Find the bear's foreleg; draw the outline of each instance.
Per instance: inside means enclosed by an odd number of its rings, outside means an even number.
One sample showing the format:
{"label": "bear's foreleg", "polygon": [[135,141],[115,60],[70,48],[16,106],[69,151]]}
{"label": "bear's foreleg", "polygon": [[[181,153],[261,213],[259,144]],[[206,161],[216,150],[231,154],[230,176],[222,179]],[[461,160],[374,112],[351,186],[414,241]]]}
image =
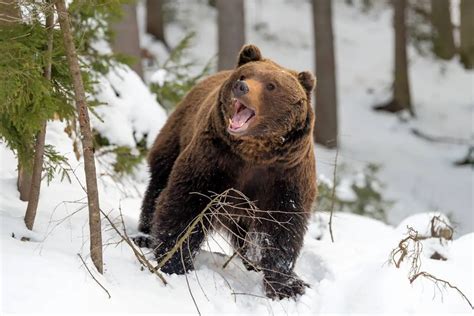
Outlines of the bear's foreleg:
{"label": "bear's foreleg", "polygon": [[267,296],[273,299],[279,299],[293,297],[303,294],[308,285],[297,276],[293,271],[296,260],[303,245],[303,241],[306,230],[308,218],[308,214],[305,210],[305,203],[301,200],[300,195],[297,191],[291,190],[281,190],[279,195],[275,195],[268,208],[269,211],[263,216],[266,219],[256,220],[256,226],[254,230],[259,235],[260,261],[259,266],[264,273],[264,285]]}
{"label": "bear's foreleg", "polygon": [[177,250],[161,268],[163,272],[170,274],[174,273],[181,274],[193,269],[193,260],[206,236],[213,228],[213,214],[205,207],[210,203],[210,199],[205,196],[229,186],[232,175],[222,170],[222,164],[218,159],[223,157],[210,145],[206,145],[205,149],[189,147],[180,155],[175,164],[168,180],[168,184],[161,194],[157,201],[151,234],[155,241],[155,255],[159,263],[167,257],[170,251]]}

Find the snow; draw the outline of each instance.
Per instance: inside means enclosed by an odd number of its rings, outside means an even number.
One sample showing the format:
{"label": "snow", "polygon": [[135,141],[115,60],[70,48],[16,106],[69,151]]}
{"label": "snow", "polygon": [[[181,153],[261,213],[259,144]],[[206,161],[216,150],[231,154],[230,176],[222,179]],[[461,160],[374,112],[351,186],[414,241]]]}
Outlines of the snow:
{"label": "snow", "polygon": [[341,183],[336,187],[336,191],[335,193],[338,198],[343,201],[354,201],[358,198],[354,192],[351,187],[352,183],[349,179],[342,179]]}
{"label": "snow", "polygon": [[157,103],[156,98],[148,89],[139,76],[126,65],[122,65],[115,68],[105,76],[101,76],[97,87],[98,91],[96,98],[104,104],[98,107],[95,111],[100,117],[92,116],[93,127],[98,130],[100,134],[108,139],[113,144],[120,146],[124,146],[135,147],[137,142],[141,140],[144,136],[147,136],[147,147],[151,147],[152,144],[166,120],[166,114],[163,108]]}
{"label": "snow", "polygon": [[164,69],[158,69],[157,71],[153,73],[150,79],[150,83],[155,83],[159,85],[159,86],[163,86],[166,81],[166,78],[168,74],[166,70]]}
{"label": "snow", "polygon": [[[93,274],[109,292],[111,298],[98,286],[85,269],[77,254],[81,254],[89,268],[93,269],[88,253],[87,209],[85,205],[85,195],[75,179],[72,184],[60,183],[57,179],[43,188],[34,231],[28,231],[22,222],[26,203],[20,201],[15,186],[15,157],[1,144],[2,164],[0,178],[2,190],[0,194],[1,256],[1,292],[0,311],[8,313],[16,312],[65,313],[73,309],[75,313],[132,312],[196,313],[186,283],[186,276],[198,307],[203,314],[278,314],[359,313],[401,312],[405,313],[458,312],[467,313],[471,310],[454,291],[439,290],[430,282],[421,280],[411,285],[407,278],[407,269],[403,266],[399,269],[388,263],[390,252],[405,235],[405,231],[371,219],[351,214],[335,213],[333,221],[335,243],[331,242],[328,230],[328,215],[323,213],[313,216],[295,271],[312,286],[305,295],[294,300],[273,301],[263,298],[262,273],[246,271],[240,260],[234,258],[225,270],[221,267],[231,254],[223,238],[215,234],[196,259],[196,271],[184,276],[165,276],[170,285],[164,286],[158,278],[147,271],[141,271],[138,263],[128,246],[123,243],[115,245],[120,239],[103,219],[104,252],[105,272],[103,276]],[[472,249],[474,234],[470,233],[444,245],[450,253],[447,261],[432,260],[424,256],[422,265],[425,270],[450,280],[472,299],[474,294],[472,279],[473,254]],[[112,179],[102,176],[99,182],[101,206],[118,224],[119,208],[123,213],[128,234],[136,234],[141,199],[139,195],[126,195],[112,184]],[[62,123],[54,122],[48,126],[48,142],[64,144],[63,151],[73,144],[64,136]],[[429,225],[430,213],[405,221],[399,225],[411,224],[414,228]],[[76,162],[75,169],[79,180],[83,183],[82,162]],[[139,191],[143,192],[145,183],[142,178],[137,184]],[[21,241],[21,237],[29,237],[31,241]],[[98,164],[98,172],[102,172],[102,165]]]}
{"label": "snow", "polygon": [[[231,253],[225,239],[214,234],[196,259],[196,271],[184,276],[165,276],[169,284],[165,287],[158,278],[141,268],[129,247],[117,235],[103,218],[104,275],[93,274],[110,293],[110,299],[91,277],[77,254],[81,254],[89,268],[94,270],[89,255],[86,196],[78,181],[84,184],[83,161],[75,160],[71,140],[65,136],[63,123],[51,122],[48,126],[47,141],[68,157],[76,175],[71,184],[54,179],[49,186],[43,184],[34,231],[28,231],[22,222],[27,203],[20,201],[16,186],[16,159],[4,144],[0,144],[0,313],[175,313],[196,314],[196,309],[188,290],[187,281],[201,314],[294,314],[311,315],[329,313],[427,313],[473,313],[456,291],[437,286],[423,277],[410,284],[408,279],[409,263],[404,261],[399,269],[389,263],[390,253],[406,235],[408,225],[422,234],[429,232],[431,217],[445,213],[456,230],[453,241],[428,240],[423,243],[422,270],[450,281],[474,302],[473,259],[474,235],[472,169],[454,167],[452,163],[464,154],[466,146],[430,143],[414,137],[410,131],[413,126],[428,133],[473,140],[473,72],[465,72],[456,61],[443,62],[420,56],[413,50],[409,50],[412,91],[417,118],[409,121],[371,111],[371,106],[389,99],[391,79],[391,13],[378,1],[375,10],[366,15],[337,1],[334,6],[340,113],[340,148],[338,162],[359,171],[368,163],[382,164],[378,177],[385,184],[384,197],[397,202],[388,215],[390,224],[352,214],[335,212],[332,225],[335,242],[331,242],[328,225],[329,215],[321,212],[312,217],[295,272],[312,287],[295,300],[272,301],[263,297],[262,274],[246,270],[237,257],[225,269],[221,268]],[[105,104],[95,108],[102,120],[92,118],[94,127],[115,144],[132,146],[146,133],[149,146],[166,120],[166,114],[138,76],[127,68],[115,68],[113,72],[100,79],[98,98]],[[288,67],[300,70],[313,70],[311,9],[308,1],[274,0],[271,5],[258,0],[246,2],[247,33],[251,42],[257,44],[265,55]],[[120,227],[119,210],[123,213],[127,233],[136,234],[140,206],[148,175],[144,165],[132,176],[119,181],[108,174],[107,158],[97,164],[101,207]],[[171,46],[179,41],[188,30],[196,30],[197,34],[190,58],[205,64],[216,52],[215,11],[200,3],[179,1],[176,19],[166,30]],[[335,152],[317,147],[319,179],[331,185]],[[141,43],[156,54],[166,53],[161,44],[153,43],[147,35],[141,33]],[[166,76],[149,69],[146,78],[158,83]],[[353,198],[346,182],[337,193],[348,199]],[[443,252],[447,261],[429,259],[433,251]]]}

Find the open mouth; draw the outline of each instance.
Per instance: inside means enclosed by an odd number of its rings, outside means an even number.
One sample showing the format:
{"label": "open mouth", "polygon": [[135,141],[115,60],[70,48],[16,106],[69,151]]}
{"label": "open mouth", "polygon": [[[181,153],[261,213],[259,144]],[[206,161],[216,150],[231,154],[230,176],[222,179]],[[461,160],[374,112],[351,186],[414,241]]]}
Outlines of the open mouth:
{"label": "open mouth", "polygon": [[228,130],[232,133],[239,133],[245,131],[248,127],[250,123],[255,116],[255,111],[244,104],[238,99],[234,98],[233,101],[234,109],[235,111],[233,115],[229,120],[229,125]]}

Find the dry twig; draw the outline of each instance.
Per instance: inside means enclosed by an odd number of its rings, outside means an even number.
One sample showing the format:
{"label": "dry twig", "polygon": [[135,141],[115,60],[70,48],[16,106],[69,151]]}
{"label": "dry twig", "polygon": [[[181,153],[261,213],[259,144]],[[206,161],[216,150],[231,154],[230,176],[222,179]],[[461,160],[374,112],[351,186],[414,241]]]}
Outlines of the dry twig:
{"label": "dry twig", "polygon": [[144,255],[144,254],[139,252],[132,241],[130,239],[127,235],[121,232],[109,217],[106,213],[101,210],[100,211],[104,217],[109,223],[111,226],[116,232],[126,243],[132,250],[135,256],[142,266],[146,267],[148,270],[158,276],[165,286],[166,285],[168,284],[166,280],[161,273],[156,270],[148,260]]}
{"label": "dry twig", "polygon": [[107,294],[109,299],[111,298],[111,296],[109,292],[95,277],[87,266],[86,262],[84,260],[80,254],[78,252],[78,256],[82,262],[84,266],[89,273],[93,279],[106,293]]}
{"label": "dry twig", "polygon": [[[188,291],[192,299],[194,305],[199,316],[201,313],[198,306],[192,291],[190,286],[187,274],[186,273],[184,274],[187,286]],[[184,268],[185,266],[185,264],[183,256],[182,250],[180,251],[181,259],[181,261]]]}
{"label": "dry twig", "polygon": [[439,282],[440,283],[444,286],[447,286],[457,291],[462,297],[469,305],[473,310],[474,308],[474,307],[470,301],[467,297],[457,286],[453,285],[448,281],[439,278],[427,272],[421,271],[423,272],[419,272],[411,277],[410,279],[410,283],[413,283],[418,277],[422,276],[434,282],[435,284]]}
{"label": "dry twig", "polygon": [[[446,239],[450,240],[453,234],[452,227],[439,216],[434,216],[431,220],[431,236],[420,236],[417,231],[410,227],[408,227],[408,236],[400,241],[397,248],[393,249],[390,255],[391,262],[394,263],[397,268],[400,268],[402,262],[406,259],[410,260],[410,268],[408,278],[411,284],[421,276],[426,278],[434,283],[439,288],[438,284],[441,284],[457,291],[461,296],[469,305],[471,309],[474,309],[472,304],[465,294],[456,286],[452,284],[448,281],[437,277],[426,271],[421,271],[421,260],[420,256],[422,252],[423,248],[421,241],[433,238],[441,240]],[[437,222],[446,224],[445,226],[437,229]]]}

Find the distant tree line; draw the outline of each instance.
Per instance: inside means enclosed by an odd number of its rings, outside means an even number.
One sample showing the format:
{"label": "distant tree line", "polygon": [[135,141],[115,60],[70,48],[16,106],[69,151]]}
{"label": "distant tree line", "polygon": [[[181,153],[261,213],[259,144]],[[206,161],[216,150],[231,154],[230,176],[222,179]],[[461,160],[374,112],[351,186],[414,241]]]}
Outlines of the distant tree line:
{"label": "distant tree line", "polygon": [[[407,55],[407,46],[411,41],[415,41],[414,45],[418,45],[420,41],[431,42],[433,55],[444,60],[449,60],[457,56],[466,69],[474,69],[474,0],[461,0],[459,6],[461,17],[458,29],[460,37],[458,46],[454,40],[455,28],[451,19],[451,0],[389,0],[393,12],[394,46],[392,97],[388,102],[375,106],[375,109],[395,113],[406,110],[414,116],[416,112],[412,103],[409,75],[409,59]],[[333,18],[333,0],[312,0],[316,76],[325,80],[319,80],[316,91],[315,106],[317,121],[314,137],[316,142],[330,148],[338,147],[337,83],[336,74],[337,62],[335,58],[334,45]],[[218,70],[233,68],[236,54],[241,46],[246,42],[245,29],[245,0],[211,0],[206,3],[215,8],[218,14],[217,22],[218,34]],[[170,4],[168,0],[147,0],[147,31],[168,46],[165,36],[165,21],[163,8]],[[371,0],[347,0],[346,4],[354,6],[359,2],[362,6],[363,11],[369,11],[377,1]],[[422,26],[428,26],[432,31],[428,34],[417,34]],[[416,23],[423,25],[411,25],[408,16],[417,15]]]}

